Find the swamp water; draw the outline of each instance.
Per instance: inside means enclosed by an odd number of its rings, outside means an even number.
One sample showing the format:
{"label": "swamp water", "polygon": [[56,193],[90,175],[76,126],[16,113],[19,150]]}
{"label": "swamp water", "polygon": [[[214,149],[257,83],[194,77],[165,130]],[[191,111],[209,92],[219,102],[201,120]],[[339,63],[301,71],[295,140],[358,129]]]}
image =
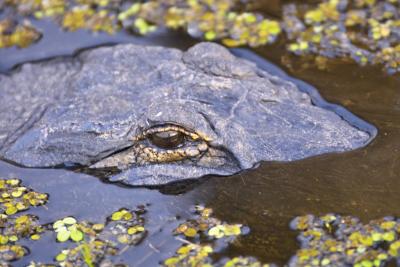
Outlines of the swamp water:
{"label": "swamp water", "polygon": [[[171,234],[181,221],[192,217],[190,210],[193,205],[202,204],[214,210],[214,216],[224,221],[247,225],[251,230],[250,234],[241,237],[223,252],[223,256],[254,256],[263,262],[286,263],[299,246],[296,240],[297,233],[289,229],[289,223],[294,217],[307,214],[322,215],[330,212],[359,217],[364,222],[389,215],[400,216],[400,163],[400,80],[398,76],[389,76],[378,67],[360,67],[354,64],[339,62],[328,65],[328,70],[320,70],[312,66],[307,66],[299,59],[294,58],[290,69],[282,66],[290,75],[314,85],[327,101],[339,104],[377,127],[379,132],[375,140],[365,148],[346,153],[325,155],[289,163],[263,163],[258,168],[229,177],[209,177],[189,186],[170,187],[159,190],[143,188],[131,188],[105,183],[94,177],[59,169],[25,169],[0,161],[0,177],[5,178],[19,177],[26,186],[50,195],[47,206],[32,209],[28,212],[39,216],[41,224],[50,223],[67,216],[73,216],[77,219],[101,222],[113,212],[123,207],[132,208],[142,204],[148,204],[146,216],[147,237],[138,246],[130,248],[120,256],[113,257],[114,263],[123,262],[133,266],[156,266],[165,259],[172,256],[181,243]],[[144,38],[132,38],[119,34],[109,39],[101,35],[93,37],[82,31],[69,34],[60,33],[47,21],[41,26],[53,28],[55,39],[48,38],[22,51],[12,48],[0,50],[0,65],[3,71],[15,63],[63,54],[68,54],[78,48],[104,43],[123,42],[136,42],[178,47],[184,49],[195,42],[178,34],[168,34]],[[24,266],[30,262],[52,262],[55,255],[71,244],[54,242],[54,237],[49,231],[38,241],[21,241],[32,250],[30,254],[16,262],[14,266]],[[286,55],[282,47],[278,44],[253,50],[258,54],[280,66],[282,57]]]}

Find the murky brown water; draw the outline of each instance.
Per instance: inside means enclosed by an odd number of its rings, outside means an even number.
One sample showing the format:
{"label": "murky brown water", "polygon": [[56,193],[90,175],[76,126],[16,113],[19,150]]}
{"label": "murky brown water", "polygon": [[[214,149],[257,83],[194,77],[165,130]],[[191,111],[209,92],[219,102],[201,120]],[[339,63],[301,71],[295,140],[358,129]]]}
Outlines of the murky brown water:
{"label": "murky brown water", "polygon": [[[291,163],[265,163],[257,169],[234,177],[209,180],[195,190],[203,191],[200,196],[206,196],[204,201],[215,209],[219,216],[228,220],[246,221],[253,230],[252,234],[244,240],[241,248],[250,251],[264,260],[284,262],[296,246],[292,233],[288,232],[287,224],[293,216],[310,213],[320,215],[329,212],[355,215],[366,221],[388,215],[400,216],[400,197],[399,193],[400,185],[399,145],[400,135],[400,82],[399,77],[385,75],[379,68],[363,68],[353,65],[340,64],[331,68],[328,72],[313,68],[293,71],[291,75],[313,84],[328,101],[340,104],[377,126],[379,130],[378,137],[366,148],[347,153],[326,155]],[[268,59],[279,63],[281,53],[273,48],[257,50]]]}
{"label": "murky brown water", "polygon": [[[330,212],[355,215],[366,221],[388,215],[400,216],[400,81],[399,76],[388,76],[378,67],[362,68],[353,64],[341,63],[330,65],[328,70],[322,71],[313,67],[303,68],[300,61],[295,61],[292,69],[285,69],[291,75],[314,85],[327,100],[344,106],[354,113],[378,127],[379,131],[378,137],[366,148],[347,153],[326,155],[290,163],[264,163],[259,168],[230,177],[219,177],[209,178],[198,184],[190,191],[177,195],[169,195],[143,188],[126,188],[103,183],[96,178],[63,170],[44,170],[24,169],[0,162],[0,177],[19,177],[38,191],[50,193],[49,210],[39,209],[35,210],[44,223],[65,216],[72,215],[80,219],[103,220],[105,216],[122,207],[130,207],[145,203],[150,203],[147,219],[150,236],[145,242],[121,256],[120,260],[127,262],[137,262],[131,266],[154,266],[161,260],[173,254],[180,243],[173,238],[171,231],[176,225],[176,215],[187,218],[189,207],[194,204],[202,203],[214,209],[216,216],[226,221],[247,224],[252,230],[250,235],[244,237],[226,252],[230,255],[253,255],[266,262],[285,263],[296,248],[295,233],[289,230],[288,223],[294,216],[311,213],[318,215]],[[26,243],[34,250],[42,251],[37,254],[33,253],[21,261],[21,265],[34,259],[38,261],[50,261],[65,244],[54,244],[48,235],[39,241]],[[161,38],[141,39],[147,42],[185,48],[192,44],[194,40],[184,39],[179,35],[166,35]],[[8,64],[14,57],[9,55],[10,51],[15,54],[19,61],[36,58],[34,53],[41,50],[39,46],[21,51],[9,49],[8,52],[0,51],[0,64]],[[279,65],[285,53],[280,44],[254,50],[259,54]],[[268,1],[267,12],[273,14],[278,13],[280,1]],[[150,244],[158,249],[151,249]]]}

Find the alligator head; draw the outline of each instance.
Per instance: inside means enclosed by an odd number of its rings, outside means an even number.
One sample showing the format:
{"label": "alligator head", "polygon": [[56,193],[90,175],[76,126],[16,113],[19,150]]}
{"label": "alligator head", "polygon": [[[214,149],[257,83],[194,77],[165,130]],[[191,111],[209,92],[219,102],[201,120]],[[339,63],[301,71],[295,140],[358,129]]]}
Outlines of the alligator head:
{"label": "alligator head", "polygon": [[100,48],[85,52],[74,58],[63,58],[39,63],[25,64],[8,76],[0,75],[0,146],[0,155],[6,159],[28,167],[46,167],[80,165],[95,169],[117,168],[122,171],[109,179],[132,185],[156,185],[208,175],[229,175],[255,166],[261,161],[290,161],[330,152],[341,152],[355,149],[367,144],[373,136],[349,123],[336,113],[313,104],[308,94],[300,91],[294,83],[260,69],[253,63],[236,57],[219,45],[208,43],[201,43],[184,52],[174,49],[128,45]]}

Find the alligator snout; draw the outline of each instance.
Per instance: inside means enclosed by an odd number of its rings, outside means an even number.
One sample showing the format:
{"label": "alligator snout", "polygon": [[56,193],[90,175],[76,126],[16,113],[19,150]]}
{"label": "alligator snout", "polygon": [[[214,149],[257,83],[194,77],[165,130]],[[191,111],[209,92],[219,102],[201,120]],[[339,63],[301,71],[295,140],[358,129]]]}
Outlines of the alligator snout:
{"label": "alligator snout", "polygon": [[201,43],[184,52],[170,48],[121,45],[90,50],[73,57],[26,64],[9,75],[0,75],[0,157],[28,167],[51,167],[75,164],[93,169],[119,169],[121,173],[107,177],[111,180],[133,185],[157,185],[209,175],[230,175],[255,166],[262,161],[290,161],[326,153],[347,151],[359,148],[369,143],[376,134],[375,130],[369,132],[352,123],[355,117],[349,113],[339,114],[323,105],[319,106],[285,75],[276,76],[248,61],[236,57],[223,47],[213,43]]}

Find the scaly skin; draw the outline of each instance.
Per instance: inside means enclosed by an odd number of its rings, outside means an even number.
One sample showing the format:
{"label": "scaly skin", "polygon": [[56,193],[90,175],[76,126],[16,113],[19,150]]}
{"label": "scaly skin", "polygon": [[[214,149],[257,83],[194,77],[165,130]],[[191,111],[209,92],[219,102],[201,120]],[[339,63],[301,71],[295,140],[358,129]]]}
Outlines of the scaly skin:
{"label": "scaly skin", "polygon": [[[134,137],[132,147],[129,148],[123,151],[110,156],[92,165],[91,168],[107,168],[116,167],[120,169],[127,169],[132,165],[141,165],[159,163],[168,163],[186,160],[199,161],[204,154],[208,151],[209,147],[206,140],[211,140],[208,138],[189,131],[180,126],[162,125],[163,126],[153,127]],[[179,147],[167,149],[162,149],[152,144],[148,139],[151,134],[162,132],[166,132],[168,131],[173,131],[184,134],[185,138],[184,143],[179,145]]]}
{"label": "scaly skin", "polygon": [[81,166],[97,169],[118,168],[121,173],[107,177],[112,181],[118,181],[131,185],[158,185],[210,175],[230,175],[255,166],[261,161],[290,161],[331,152],[343,152],[363,147],[374,138],[376,132],[352,124],[356,118],[349,113],[338,115],[325,104],[318,106],[315,98],[300,90],[291,78],[275,70],[273,74],[248,61],[236,57],[223,47],[213,43],[201,43],[184,52],[170,48],[123,45],[95,49],[84,52],[73,58],[62,58],[38,63],[26,64],[9,75],[0,75],[0,157],[28,167]]}

